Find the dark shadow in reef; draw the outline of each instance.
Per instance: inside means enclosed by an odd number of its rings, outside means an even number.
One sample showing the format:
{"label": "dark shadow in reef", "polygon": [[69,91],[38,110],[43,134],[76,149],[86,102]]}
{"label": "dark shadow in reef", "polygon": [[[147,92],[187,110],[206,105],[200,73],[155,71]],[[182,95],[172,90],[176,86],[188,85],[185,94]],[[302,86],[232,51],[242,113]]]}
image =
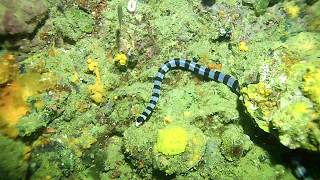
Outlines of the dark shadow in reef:
{"label": "dark shadow in reef", "polygon": [[33,32],[24,34],[13,34],[15,35],[10,34],[4,35],[0,35],[0,46],[4,44],[5,42],[9,42],[12,46],[8,47],[8,50],[13,51],[18,51],[19,49],[19,45],[15,45],[16,42],[25,38],[29,40],[31,40],[34,38],[41,28],[42,27],[43,27],[46,21],[49,17],[49,14],[46,14],[38,23],[34,29]]}
{"label": "dark shadow in reef", "polygon": [[164,179],[169,180],[174,179],[176,178],[176,174],[168,175],[164,172],[159,170],[154,170],[152,174],[152,177],[156,177],[156,179],[161,179],[159,180]]}
{"label": "dark shadow in reef", "polygon": [[320,163],[320,153],[308,151],[303,149],[290,149],[282,144],[280,142],[278,138],[271,134],[266,132],[259,128],[257,124],[254,120],[249,114],[244,106],[242,101],[238,100],[237,104],[237,108],[240,115],[240,125],[243,127],[244,131],[256,145],[262,148],[268,152],[270,156],[272,163],[277,164],[281,164],[287,167],[291,168],[293,175],[297,176],[294,172],[295,168],[292,161],[296,160],[307,169],[307,175],[309,175],[315,179],[320,179],[320,174],[318,173],[320,169],[318,166]]}

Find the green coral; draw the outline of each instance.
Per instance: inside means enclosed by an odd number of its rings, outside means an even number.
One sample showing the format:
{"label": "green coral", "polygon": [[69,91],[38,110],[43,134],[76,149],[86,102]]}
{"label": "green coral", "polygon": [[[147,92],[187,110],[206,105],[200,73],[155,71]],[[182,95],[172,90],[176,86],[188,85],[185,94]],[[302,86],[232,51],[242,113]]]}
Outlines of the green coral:
{"label": "green coral", "polygon": [[302,32],[294,36],[290,36],[287,40],[283,45],[285,47],[295,52],[300,54],[302,57],[310,59],[314,58],[315,59],[319,57],[320,53],[320,37],[319,33],[307,32]]}
{"label": "green coral", "polygon": [[29,136],[33,133],[40,129],[40,128],[45,127],[47,123],[40,114],[36,112],[32,112],[26,116],[22,117],[17,125],[17,127],[19,130],[19,135],[22,136]]}
{"label": "green coral", "polygon": [[319,76],[320,78],[320,72],[319,67],[320,69],[320,63],[319,63],[314,66],[309,66],[307,71],[308,71],[303,78],[304,81],[303,86],[303,91],[309,98],[310,96],[310,100],[314,102],[318,110],[320,110],[320,91],[319,87],[320,85],[320,81]]}

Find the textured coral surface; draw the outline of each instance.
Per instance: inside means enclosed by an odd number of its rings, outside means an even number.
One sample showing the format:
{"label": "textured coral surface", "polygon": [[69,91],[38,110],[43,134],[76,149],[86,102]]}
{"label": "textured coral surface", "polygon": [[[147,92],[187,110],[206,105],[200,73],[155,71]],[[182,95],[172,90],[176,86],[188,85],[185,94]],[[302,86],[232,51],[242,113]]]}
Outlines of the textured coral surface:
{"label": "textured coral surface", "polygon": [[[114,0],[44,0],[18,1],[0,0],[0,179],[97,179],[272,179],[297,179],[297,165],[303,165],[313,179],[319,179],[320,121],[320,57],[319,0],[156,0],[140,1]],[[143,111],[151,98],[154,77],[161,65],[172,57],[185,58],[232,76],[239,80],[241,88],[241,97],[235,94],[223,84],[211,81],[183,70],[174,70],[167,73],[161,88],[161,95],[155,109],[148,120],[139,129],[135,125],[135,120]]]}

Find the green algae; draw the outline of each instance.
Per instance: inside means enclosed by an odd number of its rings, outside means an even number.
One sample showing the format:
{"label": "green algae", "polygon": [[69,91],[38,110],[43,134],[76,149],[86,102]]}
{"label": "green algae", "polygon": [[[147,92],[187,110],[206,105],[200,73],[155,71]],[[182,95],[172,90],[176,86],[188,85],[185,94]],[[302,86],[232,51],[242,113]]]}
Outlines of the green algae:
{"label": "green algae", "polygon": [[110,144],[105,153],[106,155],[105,159],[104,160],[104,167],[105,173],[101,174],[101,179],[107,179],[112,178],[112,179],[116,178],[125,179],[129,179],[136,178],[134,173],[133,173],[131,168],[130,165],[125,162],[125,157],[123,153],[122,152],[122,144],[123,146],[122,138],[116,137],[112,138],[111,138],[109,142]]}
{"label": "green algae", "polygon": [[55,28],[56,32],[65,38],[75,41],[79,40],[83,35],[85,33],[90,33],[93,31],[93,27],[94,21],[92,16],[79,9],[75,8],[69,8],[61,15],[53,19],[52,20],[53,25]]}
{"label": "green algae", "polygon": [[28,165],[26,156],[27,150],[27,149],[26,145],[21,142],[10,139],[1,134],[0,135],[0,147],[2,152],[0,154],[1,163],[0,164],[0,173],[1,177],[6,177],[6,178],[15,180],[16,179],[25,179],[25,178],[27,171]]}
{"label": "green algae", "polygon": [[[249,84],[258,81],[265,83],[272,91],[268,100],[276,102],[270,105],[256,103],[246,107],[260,128],[277,135],[284,145],[291,148],[304,148],[314,150],[319,140],[319,129],[311,114],[320,111],[314,108],[316,98],[309,92],[304,92],[304,77],[309,70],[302,61],[300,66],[294,67],[284,56],[295,57],[309,61],[310,57],[317,59],[318,50],[317,33],[305,32],[292,35],[289,33],[300,31],[302,27],[298,25],[298,19],[290,19],[280,12],[284,3],[274,3],[274,7],[268,7],[269,1],[250,1],[241,5],[241,1],[216,1],[212,7],[203,7],[199,1],[171,0],[162,1],[139,1],[137,11],[132,15],[125,9],[126,1],[107,1],[107,5],[98,16],[98,22],[94,22],[93,17],[99,11],[86,12],[67,3],[63,12],[57,9],[58,2],[50,2],[50,16],[41,30],[34,37],[45,44],[48,39],[41,37],[48,33],[53,43],[48,46],[34,47],[34,53],[22,62],[27,69],[37,69],[40,73],[50,72],[59,78],[58,85],[36,98],[44,101],[43,109],[32,108],[31,112],[20,120],[18,125],[20,136],[26,139],[26,143],[32,143],[32,154],[29,164],[31,179],[116,179],[154,179],[165,178],[188,179],[257,179],[263,177],[267,179],[294,179],[289,169],[281,163],[272,159],[272,154],[255,144],[246,134],[238,124],[242,121],[249,121],[240,116],[238,97],[222,84],[206,81],[188,72],[177,70],[166,74],[158,104],[150,119],[140,128],[134,127],[134,122],[149,101],[154,76],[161,64],[171,57],[198,58],[199,63],[207,66],[213,63],[221,64],[223,73],[234,75],[240,82]],[[187,146],[184,153],[172,156],[164,155],[156,151],[158,130],[172,124],[188,127],[188,133],[200,135],[199,146]],[[98,64],[102,84],[106,91],[100,103],[95,103],[90,97],[89,86],[95,84],[96,74],[88,69],[87,62],[89,58]],[[293,115],[290,99],[300,96],[295,102],[307,104],[307,111],[288,121]],[[113,62],[113,56],[118,53],[126,54],[131,65],[120,70]],[[122,7],[120,37],[116,38],[119,27],[118,6]],[[305,51],[303,42],[314,43],[316,48]],[[245,42],[248,48],[246,52],[240,50],[239,46],[240,42]],[[250,103],[263,99],[260,93],[258,99],[249,95]],[[256,84],[251,84],[249,94],[258,90]],[[262,112],[274,112],[273,119]],[[299,89],[300,95],[290,96]],[[191,155],[195,160],[189,164]],[[279,108],[279,101],[285,104]],[[289,79],[291,73],[293,78]]]}
{"label": "green algae", "polygon": [[[268,82],[265,84],[253,84],[243,89],[246,99],[246,105],[249,112],[255,119],[260,128],[277,136],[284,145],[293,149],[300,148],[310,149],[316,151],[318,148],[318,140],[319,138],[315,132],[319,131],[315,126],[318,116],[318,107],[315,99],[307,95],[309,92],[304,91],[309,88],[305,86],[309,79],[305,79],[309,70],[319,66],[319,61],[315,59],[310,59],[307,61],[295,62],[292,58],[284,56],[282,60],[286,62],[280,62],[279,69],[284,68],[282,72],[279,70],[277,75],[273,78],[278,78],[278,82]],[[292,63],[294,64],[286,67],[286,63]],[[311,84],[316,86],[316,82]],[[306,54],[305,58],[309,58]],[[313,91],[313,93],[317,93],[317,91]],[[312,81],[312,76],[310,78]]]}

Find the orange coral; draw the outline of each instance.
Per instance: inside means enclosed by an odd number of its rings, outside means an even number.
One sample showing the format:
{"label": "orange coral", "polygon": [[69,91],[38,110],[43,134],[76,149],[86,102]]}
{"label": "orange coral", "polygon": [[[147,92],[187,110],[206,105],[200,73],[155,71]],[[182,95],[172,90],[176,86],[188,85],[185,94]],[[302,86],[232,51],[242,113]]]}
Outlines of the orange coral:
{"label": "orange coral", "polygon": [[18,65],[12,55],[5,55],[1,60],[10,62],[9,65],[3,66],[11,70],[9,71],[4,71],[4,77],[8,77],[4,86],[4,87],[0,89],[0,132],[2,132],[13,138],[17,137],[18,131],[15,126],[20,121],[18,120],[28,112],[30,108],[27,102],[26,102],[29,97],[39,94],[42,91],[48,88],[53,86],[54,78],[51,73],[38,74],[40,73],[31,72],[24,74],[18,74]]}

